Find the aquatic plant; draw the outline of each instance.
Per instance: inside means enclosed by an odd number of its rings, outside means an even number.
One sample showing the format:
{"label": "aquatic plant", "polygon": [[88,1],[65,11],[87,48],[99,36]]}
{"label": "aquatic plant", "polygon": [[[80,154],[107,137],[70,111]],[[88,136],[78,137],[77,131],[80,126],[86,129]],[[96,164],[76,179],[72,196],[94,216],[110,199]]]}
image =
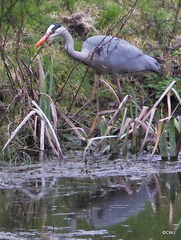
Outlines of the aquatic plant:
{"label": "aquatic plant", "polygon": [[[174,117],[174,113],[181,104],[181,99],[178,93],[173,87],[176,83],[174,80],[166,89],[148,112],[148,107],[144,106],[140,108],[131,96],[127,95],[120,104],[117,110],[99,112],[97,115],[90,131],[91,135],[93,133],[100,122],[100,136],[94,137],[89,139],[87,145],[85,149],[84,156],[85,158],[86,151],[90,148],[93,143],[95,144],[93,148],[98,148],[101,144],[103,153],[105,149],[110,152],[112,151],[111,146],[114,146],[114,155],[116,150],[118,155],[122,151],[122,157],[126,158],[129,152],[134,150],[134,152],[140,155],[148,143],[152,142],[153,149],[150,158],[151,160],[158,147],[163,160],[177,160],[181,144],[180,141],[180,131],[181,133],[180,117]],[[139,115],[135,114],[135,118],[131,119],[128,115],[128,108],[124,106],[127,100],[130,99],[132,104],[134,104],[138,110]],[[159,109],[158,107],[167,95],[167,103],[168,111],[166,117],[162,112],[161,119],[158,115]],[[176,107],[172,112],[171,107],[171,92],[173,92],[178,102]],[[120,124],[116,124],[116,118],[121,112]],[[106,120],[106,114],[112,114],[111,119]],[[111,136],[110,134],[111,131],[117,133]],[[168,153],[168,149],[170,149],[170,154]],[[96,145],[95,142],[99,142]],[[114,144],[111,142],[114,141]],[[132,136],[131,138],[128,136]]]}
{"label": "aquatic plant", "polygon": [[[53,153],[62,158],[63,156],[63,154],[56,135],[54,128],[44,113],[41,109],[35,102],[36,101],[31,101],[32,105],[34,105],[34,107],[30,112],[23,120],[18,126],[10,135],[10,136],[3,149],[4,152],[8,146],[19,131],[30,119],[33,116],[35,116],[33,132],[34,132],[34,137],[37,138],[37,133],[36,135],[37,130],[37,126],[38,126],[37,122],[38,122],[37,116],[40,117],[41,122],[40,126],[41,132],[39,137],[40,139],[40,155],[42,159],[42,157],[44,150],[44,142],[45,144],[44,135],[46,135],[47,136],[49,143],[52,149]],[[56,146],[56,148],[55,149],[54,142]]]}

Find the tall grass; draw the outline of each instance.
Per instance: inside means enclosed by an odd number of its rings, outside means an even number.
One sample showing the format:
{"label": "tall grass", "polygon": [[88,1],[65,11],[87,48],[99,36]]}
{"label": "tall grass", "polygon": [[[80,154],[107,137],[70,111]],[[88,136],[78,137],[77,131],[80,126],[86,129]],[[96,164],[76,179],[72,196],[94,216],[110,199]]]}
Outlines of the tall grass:
{"label": "tall grass", "polygon": [[[43,68],[42,61],[41,63],[39,56],[38,58],[39,68],[40,90],[40,102],[38,107],[38,104],[33,100],[29,99],[29,101],[32,105],[32,107],[27,115],[12,133],[10,136],[3,149],[3,151],[5,151],[14,138],[25,124],[27,124],[30,120],[31,118],[31,124],[33,127],[33,131],[34,141],[37,142],[37,138],[39,138],[40,148],[39,146],[40,152],[40,159],[42,160],[44,156],[45,146],[45,137],[47,138],[48,142],[49,145],[53,153],[60,157],[61,158],[63,158],[63,154],[57,137],[56,135],[57,121],[57,117],[56,108],[51,98],[47,93],[46,95],[46,87],[45,74]],[[52,62],[50,74],[49,89],[49,93],[52,94],[53,76],[53,62]]]}

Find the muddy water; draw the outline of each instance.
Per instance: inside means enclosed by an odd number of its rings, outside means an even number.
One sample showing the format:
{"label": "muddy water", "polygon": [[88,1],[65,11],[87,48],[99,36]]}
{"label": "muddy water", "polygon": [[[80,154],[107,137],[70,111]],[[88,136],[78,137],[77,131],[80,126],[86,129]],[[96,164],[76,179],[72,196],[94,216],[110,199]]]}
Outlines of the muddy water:
{"label": "muddy water", "polygon": [[173,163],[162,163],[158,161],[150,163],[146,161],[108,161],[104,158],[100,159],[95,159],[85,166],[81,159],[75,158],[71,161],[68,159],[61,163],[55,159],[49,162],[45,162],[37,164],[29,164],[25,166],[12,166],[1,163],[0,174],[0,239],[17,240],[33,239],[37,240],[41,239],[48,240],[71,240],[75,239],[80,240],[87,239],[91,240],[112,239],[135,240],[150,240],[181,239],[181,162]]}

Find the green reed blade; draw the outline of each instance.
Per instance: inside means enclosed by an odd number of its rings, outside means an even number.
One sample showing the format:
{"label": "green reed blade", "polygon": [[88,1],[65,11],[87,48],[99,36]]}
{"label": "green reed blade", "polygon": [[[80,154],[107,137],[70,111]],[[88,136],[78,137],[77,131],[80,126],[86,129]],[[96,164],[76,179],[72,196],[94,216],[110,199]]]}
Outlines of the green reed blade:
{"label": "green reed blade", "polygon": [[169,134],[170,150],[170,160],[176,160],[176,134],[174,122],[174,118],[171,118],[169,122]]}

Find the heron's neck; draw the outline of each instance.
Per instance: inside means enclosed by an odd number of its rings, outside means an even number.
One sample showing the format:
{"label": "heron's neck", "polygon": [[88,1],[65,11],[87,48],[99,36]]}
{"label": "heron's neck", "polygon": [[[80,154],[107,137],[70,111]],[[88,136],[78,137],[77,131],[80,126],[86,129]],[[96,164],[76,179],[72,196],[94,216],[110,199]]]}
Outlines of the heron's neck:
{"label": "heron's neck", "polygon": [[71,35],[68,31],[65,31],[63,35],[62,36],[64,39],[66,43],[66,49],[69,55],[73,58],[79,61],[84,61],[87,57],[88,55],[82,52],[76,51],[74,49],[74,41]]}

